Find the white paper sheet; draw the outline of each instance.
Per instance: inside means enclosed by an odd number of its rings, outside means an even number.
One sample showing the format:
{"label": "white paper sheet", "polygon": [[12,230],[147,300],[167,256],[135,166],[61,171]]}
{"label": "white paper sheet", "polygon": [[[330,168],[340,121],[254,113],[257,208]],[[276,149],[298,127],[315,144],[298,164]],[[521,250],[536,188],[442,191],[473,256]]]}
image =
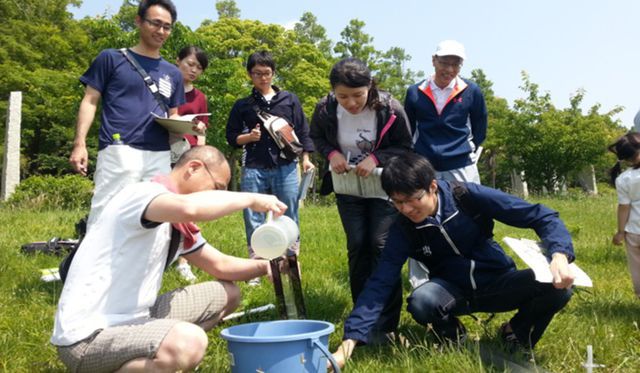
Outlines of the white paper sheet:
{"label": "white paper sheet", "polygon": [[[553,279],[549,266],[549,262],[547,258],[542,252],[543,248],[538,242],[527,239],[515,239],[510,237],[505,237],[503,241],[534,271],[537,282],[551,283]],[[574,286],[593,287],[592,281],[586,273],[581,269],[574,262],[569,265],[575,276]]]}
{"label": "white paper sheet", "polygon": [[355,165],[352,165],[350,171],[345,173],[339,174],[331,171],[334,192],[338,194],[343,194],[368,198],[381,198],[386,199],[388,197],[382,188],[380,176],[382,172],[382,168],[375,168],[368,177],[360,177],[355,174]]}

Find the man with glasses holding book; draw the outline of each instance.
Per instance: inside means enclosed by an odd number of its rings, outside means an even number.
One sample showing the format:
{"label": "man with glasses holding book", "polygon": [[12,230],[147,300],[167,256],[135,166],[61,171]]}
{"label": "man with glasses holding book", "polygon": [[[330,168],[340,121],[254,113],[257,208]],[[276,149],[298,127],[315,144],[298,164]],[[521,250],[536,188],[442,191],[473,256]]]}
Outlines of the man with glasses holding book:
{"label": "man with glasses holding book", "polygon": [[89,164],[86,139],[100,102],[102,106],[101,123],[99,131],[98,154],[94,178],[95,188],[87,226],[88,230],[95,224],[109,199],[126,185],[143,180],[147,180],[159,173],[167,174],[170,170],[169,134],[166,129],[154,122],[153,114],[163,117],[178,117],[178,107],[185,102],[185,96],[182,76],[177,67],[160,57],[160,49],[170,35],[177,16],[174,4],[169,0],[142,0],[139,6],[135,21],[139,34],[138,44],[125,50],[107,49],[101,52],[80,79],[85,86],[85,92],[79,109],[73,148],[69,161],[75,171],[87,176]]}

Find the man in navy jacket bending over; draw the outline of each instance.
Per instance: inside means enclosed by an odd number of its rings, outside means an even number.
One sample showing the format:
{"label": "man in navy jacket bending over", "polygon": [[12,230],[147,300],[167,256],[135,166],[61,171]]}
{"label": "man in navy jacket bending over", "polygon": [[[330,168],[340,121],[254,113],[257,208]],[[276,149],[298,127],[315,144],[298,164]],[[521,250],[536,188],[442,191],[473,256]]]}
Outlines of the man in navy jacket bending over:
{"label": "man in navy jacket bending over", "polygon": [[[375,323],[407,259],[412,258],[424,264],[430,271],[430,280],[415,289],[409,297],[407,309],[414,319],[422,325],[431,324],[435,333],[443,340],[463,341],[466,334],[464,327],[456,316],[479,312],[502,312],[517,310],[516,314],[500,328],[500,336],[511,348],[533,348],[556,313],[566,305],[571,296],[574,277],[568,265],[575,258],[570,235],[556,212],[540,204],[532,204],[503,192],[473,183],[456,183],[435,179],[435,170],[426,159],[416,153],[406,153],[390,160],[382,173],[382,187],[401,214],[391,228],[377,268],[365,286],[344,326],[344,341],[334,355],[341,366],[350,357],[357,342],[367,342],[368,331]],[[538,283],[531,269],[517,270],[513,261],[492,238],[493,219],[515,227],[534,229],[548,250],[553,283]]]}

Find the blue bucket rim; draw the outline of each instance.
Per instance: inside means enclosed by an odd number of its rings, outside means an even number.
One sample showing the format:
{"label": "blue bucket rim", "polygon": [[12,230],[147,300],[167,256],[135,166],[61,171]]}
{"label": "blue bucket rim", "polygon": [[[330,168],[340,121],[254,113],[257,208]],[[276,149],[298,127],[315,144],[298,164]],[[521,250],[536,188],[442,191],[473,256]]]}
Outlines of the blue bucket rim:
{"label": "blue bucket rim", "polygon": [[[221,331],[221,335],[225,340],[235,342],[262,343],[285,342],[316,338],[331,334],[335,329],[335,325],[327,321],[317,320],[277,320],[273,321],[266,321],[234,325],[224,329]],[[240,336],[229,333],[235,328],[241,327],[246,328],[253,325],[264,324],[281,324],[291,323],[307,323],[320,324],[325,326],[323,329],[311,332],[278,336]]]}

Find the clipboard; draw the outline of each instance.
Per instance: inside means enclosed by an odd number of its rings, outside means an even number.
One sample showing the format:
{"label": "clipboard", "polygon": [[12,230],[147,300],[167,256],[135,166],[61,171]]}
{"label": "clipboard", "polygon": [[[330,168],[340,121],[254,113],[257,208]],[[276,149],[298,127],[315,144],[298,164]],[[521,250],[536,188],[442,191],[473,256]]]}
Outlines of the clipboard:
{"label": "clipboard", "polygon": [[311,186],[314,179],[315,173],[315,168],[303,173],[301,179],[299,186],[298,195],[298,200],[302,201],[306,198],[308,191]]}
{"label": "clipboard", "polygon": [[190,114],[181,116],[180,119],[165,118],[158,115],[152,112],[151,114],[154,118],[156,122],[172,133],[179,134],[186,134],[193,135],[197,136],[201,134],[193,130],[193,119],[199,116],[208,116],[212,113]]}

